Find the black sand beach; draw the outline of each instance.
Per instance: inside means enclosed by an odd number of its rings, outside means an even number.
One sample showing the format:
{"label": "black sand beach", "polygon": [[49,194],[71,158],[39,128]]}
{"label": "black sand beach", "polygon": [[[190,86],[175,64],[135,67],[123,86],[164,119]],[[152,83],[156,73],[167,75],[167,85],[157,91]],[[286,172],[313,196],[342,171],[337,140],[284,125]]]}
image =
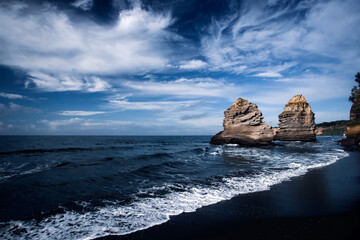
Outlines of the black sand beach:
{"label": "black sand beach", "polygon": [[186,213],[172,217],[170,221],[154,227],[123,236],[111,236],[100,238],[105,240],[116,239],[227,239],[358,239],[360,224],[360,152],[349,152],[350,156],[342,159],[329,166],[309,171],[306,175],[294,178],[290,181],[279,184],[271,187],[272,190],[241,195],[230,200],[221,202],[217,204],[201,208],[193,213]]}

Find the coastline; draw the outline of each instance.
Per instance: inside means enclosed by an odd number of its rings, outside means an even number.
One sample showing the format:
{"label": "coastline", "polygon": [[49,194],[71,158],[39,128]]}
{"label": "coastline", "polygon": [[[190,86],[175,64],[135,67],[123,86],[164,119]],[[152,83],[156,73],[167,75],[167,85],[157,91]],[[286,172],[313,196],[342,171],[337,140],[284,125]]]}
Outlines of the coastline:
{"label": "coastline", "polygon": [[360,226],[360,152],[349,152],[349,156],[339,160],[335,163],[322,168],[313,169],[304,175],[273,186],[267,191],[251,193],[237,196],[232,199],[198,209],[196,212],[186,213],[171,217],[169,221],[163,224],[122,236],[109,236],[98,238],[104,240],[119,239],[233,239],[237,238],[250,239],[312,239],[325,238],[332,239],[336,238],[347,239],[353,239]]}

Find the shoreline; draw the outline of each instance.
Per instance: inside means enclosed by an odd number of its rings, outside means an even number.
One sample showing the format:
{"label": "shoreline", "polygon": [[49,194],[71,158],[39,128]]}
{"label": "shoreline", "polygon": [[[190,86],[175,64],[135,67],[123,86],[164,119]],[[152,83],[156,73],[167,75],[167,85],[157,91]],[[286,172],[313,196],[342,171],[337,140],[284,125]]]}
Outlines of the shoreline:
{"label": "shoreline", "polygon": [[339,238],[344,239],[352,239],[360,226],[360,152],[349,152],[349,156],[339,160],[333,164],[320,168],[312,169],[304,175],[293,178],[289,181],[274,185],[270,190],[239,195],[229,200],[223,201],[213,205],[203,207],[194,212],[171,216],[170,220],[165,223],[132,233],[124,235],[113,235],[97,238],[102,240],[145,239],[230,239],[238,238],[249,239],[315,239],[327,237],[329,239]]}

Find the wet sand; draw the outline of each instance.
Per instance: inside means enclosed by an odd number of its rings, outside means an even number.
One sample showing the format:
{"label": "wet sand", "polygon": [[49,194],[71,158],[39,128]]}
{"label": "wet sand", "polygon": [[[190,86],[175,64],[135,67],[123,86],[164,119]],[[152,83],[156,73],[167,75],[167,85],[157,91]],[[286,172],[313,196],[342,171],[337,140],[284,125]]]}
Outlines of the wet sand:
{"label": "wet sand", "polygon": [[196,239],[358,239],[360,230],[360,152],[349,152],[350,156],[342,159],[327,167],[311,170],[305,175],[294,178],[287,182],[272,186],[269,191],[258,192],[238,196],[230,200],[198,209],[196,212],[183,214],[171,217],[169,222],[130,234],[121,236],[111,236],[100,238],[105,240],[115,239],[119,240],[126,239],[183,239],[187,240]]}

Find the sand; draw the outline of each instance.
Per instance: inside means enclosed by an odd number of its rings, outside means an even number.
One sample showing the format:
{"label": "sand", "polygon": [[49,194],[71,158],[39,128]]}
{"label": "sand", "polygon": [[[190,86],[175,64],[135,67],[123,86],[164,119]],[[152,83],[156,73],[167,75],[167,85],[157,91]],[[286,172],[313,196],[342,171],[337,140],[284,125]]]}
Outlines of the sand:
{"label": "sand", "polygon": [[315,239],[359,239],[360,231],[360,152],[349,152],[350,156],[342,159],[331,165],[326,167],[312,170],[305,175],[294,178],[287,182],[272,186],[271,190],[241,195],[230,200],[198,209],[196,212],[174,216],[164,224],[123,236],[109,236],[100,239],[183,239],[187,240],[196,239]]}

